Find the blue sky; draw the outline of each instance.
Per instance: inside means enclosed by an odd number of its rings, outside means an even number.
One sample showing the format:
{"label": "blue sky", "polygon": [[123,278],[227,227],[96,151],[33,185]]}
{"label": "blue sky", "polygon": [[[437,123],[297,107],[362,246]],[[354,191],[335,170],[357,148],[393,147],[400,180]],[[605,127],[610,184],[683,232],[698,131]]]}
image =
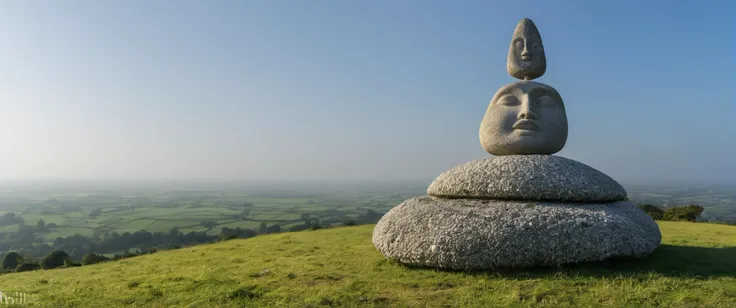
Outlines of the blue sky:
{"label": "blue sky", "polygon": [[490,99],[498,88],[515,80],[505,70],[506,55],[514,27],[523,16],[533,19],[539,29],[546,49],[547,73],[537,80],[557,88],[566,103],[570,132],[566,146],[558,155],[582,161],[622,181],[663,181],[716,182],[736,179],[736,107],[734,71],[736,5],[729,1],[160,1],[4,1],[0,7],[0,178],[231,178],[260,179],[430,179],[456,164],[488,156],[479,145],[478,128]]}

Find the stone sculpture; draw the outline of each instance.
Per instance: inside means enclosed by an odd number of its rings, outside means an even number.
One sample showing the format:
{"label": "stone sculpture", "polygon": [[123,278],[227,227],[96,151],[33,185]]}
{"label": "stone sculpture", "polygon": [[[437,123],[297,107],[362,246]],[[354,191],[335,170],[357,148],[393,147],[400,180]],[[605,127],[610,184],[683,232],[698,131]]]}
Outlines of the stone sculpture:
{"label": "stone sculpture", "polygon": [[439,175],[427,190],[428,195],[409,199],[390,210],[376,225],[373,235],[373,244],[387,258],[404,264],[452,269],[490,269],[502,267],[529,267],[604,260],[613,257],[645,257],[660,245],[661,235],[657,225],[648,215],[626,200],[628,195],[622,186],[604,173],[574,160],[552,155],[564,147],[568,135],[567,119],[562,98],[553,87],[529,80],[542,76],[546,69],[546,60],[538,30],[531,20],[524,18],[519,23],[514,33],[507,63],[509,74],[522,80],[504,86],[493,96],[480,126],[480,142],[484,149],[495,156],[461,164]]}
{"label": "stone sculpture", "polygon": [[518,23],[513,35],[507,59],[507,70],[510,75],[521,80],[531,80],[542,76],[546,70],[546,59],[541,36],[535,24],[529,18],[524,18]]}

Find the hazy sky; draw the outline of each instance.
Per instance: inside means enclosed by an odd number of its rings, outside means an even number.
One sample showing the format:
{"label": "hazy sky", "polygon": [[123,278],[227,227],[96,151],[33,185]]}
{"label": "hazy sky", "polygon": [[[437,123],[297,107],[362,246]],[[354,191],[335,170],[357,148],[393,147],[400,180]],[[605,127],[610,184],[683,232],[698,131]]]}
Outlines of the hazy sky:
{"label": "hazy sky", "polygon": [[566,147],[558,155],[582,161],[621,181],[664,180],[715,181],[736,179],[735,35],[736,1],[556,1],[139,1],[1,1],[0,11],[0,178],[152,178],[431,179],[454,165],[487,155],[479,144],[478,129],[490,99],[500,86],[515,81],[504,69],[513,29],[521,18],[530,17],[539,27],[547,53],[547,73],[537,80],[557,88],[566,103],[570,131]]}

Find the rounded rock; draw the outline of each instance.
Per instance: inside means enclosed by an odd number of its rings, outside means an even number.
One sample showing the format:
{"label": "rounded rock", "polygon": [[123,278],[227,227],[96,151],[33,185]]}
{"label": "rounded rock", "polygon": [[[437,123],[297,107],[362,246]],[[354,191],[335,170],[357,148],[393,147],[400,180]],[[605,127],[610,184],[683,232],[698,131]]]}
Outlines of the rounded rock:
{"label": "rounded rock", "polygon": [[550,155],[507,155],[480,159],[462,164],[442,173],[428,186],[427,193],[432,196],[448,198],[464,198],[518,200],[539,200],[573,202],[609,202],[627,200],[627,194],[624,188],[609,176],[589,166],[571,159]]}
{"label": "rounded rock", "polygon": [[599,261],[614,257],[642,258],[653,252],[661,243],[661,234],[657,225],[648,215],[627,201],[592,204],[575,204],[536,202],[460,199],[444,199],[425,196],[410,199],[390,210],[377,224],[373,233],[373,244],[388,259],[408,265],[461,270],[478,269],[519,268]]}

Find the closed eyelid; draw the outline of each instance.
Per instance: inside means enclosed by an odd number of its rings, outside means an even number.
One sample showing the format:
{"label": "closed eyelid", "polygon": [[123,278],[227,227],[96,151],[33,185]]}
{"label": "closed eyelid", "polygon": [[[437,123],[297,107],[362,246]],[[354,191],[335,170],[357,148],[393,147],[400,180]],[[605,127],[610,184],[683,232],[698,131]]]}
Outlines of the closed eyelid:
{"label": "closed eyelid", "polygon": [[506,105],[508,106],[517,105],[521,103],[521,101],[517,96],[512,93],[506,93],[504,94],[499,96],[497,100],[493,104],[500,105]]}
{"label": "closed eyelid", "polygon": [[513,96],[513,97],[518,100],[522,100],[520,96],[524,95],[522,91],[519,89],[515,87],[509,87],[505,89],[504,89],[495,96],[495,98],[492,103],[497,104],[503,99],[507,96]]}
{"label": "closed eyelid", "polygon": [[544,105],[557,106],[558,104],[556,100],[549,96],[544,95],[546,96],[542,96],[535,100],[536,105],[537,104]]}

